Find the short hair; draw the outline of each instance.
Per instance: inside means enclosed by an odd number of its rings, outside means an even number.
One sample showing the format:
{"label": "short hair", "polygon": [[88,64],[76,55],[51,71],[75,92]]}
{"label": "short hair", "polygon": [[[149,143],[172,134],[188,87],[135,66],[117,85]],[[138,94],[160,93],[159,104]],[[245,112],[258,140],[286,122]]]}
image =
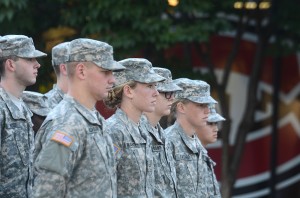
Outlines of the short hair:
{"label": "short hair", "polygon": [[9,59],[13,59],[11,60],[16,61],[20,58],[14,55],[13,56],[3,57],[0,58],[0,75],[1,77],[4,76],[5,72],[5,62]]}
{"label": "short hair", "polygon": [[55,71],[56,76],[59,76],[60,74],[60,65],[53,65],[54,73]]}
{"label": "short hair", "polygon": [[66,64],[67,68],[66,66],[67,74],[68,77],[73,77],[75,73],[77,63],[78,64],[80,63],[78,62],[70,62]]}
{"label": "short hair", "polygon": [[135,88],[137,84],[137,82],[135,81],[130,81],[126,83],[115,87],[110,91],[108,97],[104,100],[104,104],[108,107],[112,109],[119,107],[120,104],[122,100],[123,93],[123,89],[125,85],[127,85],[131,87],[131,88]]}

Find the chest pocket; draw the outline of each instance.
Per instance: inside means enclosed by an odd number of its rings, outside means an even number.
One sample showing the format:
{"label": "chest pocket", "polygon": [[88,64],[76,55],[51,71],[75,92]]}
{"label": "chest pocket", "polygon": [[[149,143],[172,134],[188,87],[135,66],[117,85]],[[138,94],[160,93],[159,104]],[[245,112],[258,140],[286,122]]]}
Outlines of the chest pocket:
{"label": "chest pocket", "polygon": [[178,185],[186,186],[184,187],[194,191],[196,190],[197,182],[197,174],[198,176],[197,167],[197,157],[190,154],[184,153],[179,153],[175,155],[176,171],[177,177],[180,184]]}
{"label": "chest pocket", "polygon": [[109,159],[113,157],[108,153],[107,142],[105,138],[100,135],[101,131],[100,127],[93,126],[95,127],[89,127],[88,138],[88,143],[87,141],[88,147],[89,147],[87,151],[89,154],[90,159],[90,163],[95,164],[99,164],[96,166],[91,166],[96,168],[95,171],[99,172],[96,174],[106,174],[109,169]]}
{"label": "chest pocket", "polygon": [[123,146],[123,154],[120,160],[119,161],[119,168],[126,170],[125,172],[127,172],[126,175],[122,175],[131,179],[142,182],[144,180],[146,172],[146,143],[135,143],[131,142],[129,143],[124,143]]}
{"label": "chest pocket", "polygon": [[6,177],[10,177],[16,174],[21,170],[20,168],[28,166],[30,161],[29,157],[29,153],[32,152],[32,142],[31,137],[34,134],[30,134],[29,125],[25,121],[18,123],[11,123],[6,125],[4,130],[1,135],[3,139],[1,143],[2,149],[2,154],[1,158],[3,171],[2,169],[1,173]]}

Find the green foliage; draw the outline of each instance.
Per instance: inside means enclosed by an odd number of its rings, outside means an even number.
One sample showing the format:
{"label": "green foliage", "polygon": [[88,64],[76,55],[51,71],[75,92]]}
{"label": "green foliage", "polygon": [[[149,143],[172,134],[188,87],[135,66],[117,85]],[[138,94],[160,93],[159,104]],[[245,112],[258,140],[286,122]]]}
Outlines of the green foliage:
{"label": "green foliage", "polygon": [[[184,44],[205,42],[209,40],[212,35],[222,32],[234,29],[233,23],[224,17],[220,17],[220,14],[228,14],[237,13],[233,9],[233,0],[220,1],[214,0],[203,0],[199,1],[191,0],[181,0],[176,8],[169,6],[167,0],[91,0],[87,1],[81,0],[0,0],[0,35],[9,34],[24,34],[33,37],[35,43],[38,49],[43,50],[49,43],[58,37],[62,40],[68,40],[80,37],[89,37],[110,43],[114,48],[116,58],[120,59],[132,56],[143,56],[158,64],[166,65],[171,64],[175,66],[171,70],[182,69],[191,76],[193,75],[192,68],[188,61],[184,63],[175,60],[166,60],[163,56],[163,50],[180,43]],[[276,21],[279,25],[282,37],[290,38],[296,41],[290,46],[289,51],[298,49],[300,37],[300,29],[298,11],[297,0],[292,0],[285,2],[279,2],[280,12],[275,13]],[[50,62],[50,55],[48,58],[41,60],[42,65],[40,73],[42,77],[39,79],[39,83],[48,84],[53,81],[49,74],[52,70]],[[48,38],[43,34],[51,28],[67,27],[73,29],[76,33],[71,37],[64,37],[60,35],[52,35],[53,38]],[[58,32],[54,34],[62,34]]]}

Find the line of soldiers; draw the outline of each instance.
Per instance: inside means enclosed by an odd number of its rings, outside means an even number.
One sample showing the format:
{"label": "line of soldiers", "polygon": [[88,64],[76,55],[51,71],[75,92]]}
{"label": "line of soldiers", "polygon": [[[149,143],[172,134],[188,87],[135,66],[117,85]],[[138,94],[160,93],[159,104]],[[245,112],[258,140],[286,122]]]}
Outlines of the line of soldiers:
{"label": "line of soldiers", "polygon": [[[0,38],[0,124],[1,128],[0,179],[0,197],[76,197],[129,197],[140,198],[149,197],[179,198],[186,197],[190,198],[221,197],[219,187],[213,169],[214,163],[208,155],[205,146],[217,140],[218,122],[226,120],[216,112],[215,104],[217,103],[210,95],[210,86],[205,81],[182,78],[173,80],[169,69],[158,67],[153,67],[151,62],[142,58],[129,58],[116,62],[113,57],[113,48],[108,43],[86,38],[81,38],[60,44],[52,48],[52,64],[58,81],[48,93],[44,94],[24,90],[35,83],[40,65],[36,59],[47,55],[35,48],[32,39],[23,35],[7,35]],[[95,108],[96,102],[102,100],[109,107],[117,109],[109,119],[105,120]],[[175,123],[164,130],[159,123],[162,116],[174,115]]]}

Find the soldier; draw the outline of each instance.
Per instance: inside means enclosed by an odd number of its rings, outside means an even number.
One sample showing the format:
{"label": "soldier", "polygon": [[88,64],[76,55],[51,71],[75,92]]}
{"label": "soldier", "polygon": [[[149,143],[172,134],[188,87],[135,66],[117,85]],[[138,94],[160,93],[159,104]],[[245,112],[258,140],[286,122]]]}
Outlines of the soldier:
{"label": "soldier", "polygon": [[117,172],[117,189],[118,197],[153,197],[154,184],[153,171],[153,159],[149,136],[147,132],[142,130],[139,126],[139,122],[142,114],[142,112],[150,112],[154,111],[158,93],[155,86],[157,82],[164,80],[164,78],[153,71],[152,65],[148,60],[139,58],[130,58],[118,62],[127,68],[122,72],[116,74],[116,84],[111,94],[105,102],[106,105],[112,108],[118,107],[114,115],[113,115],[107,120],[110,127],[111,136],[114,144]]}
{"label": "soldier", "polygon": [[47,116],[36,136],[34,158],[35,166],[34,197],[87,197],[91,198],[96,197],[116,197],[116,178],[114,166],[113,147],[112,141],[105,128],[105,124],[104,119],[95,108],[96,101],[106,98],[115,81],[112,72],[124,69],[124,67],[117,62],[113,60],[113,50],[111,46],[104,42],[83,38],[79,38],[70,42],[67,65],[68,85],[68,92],[63,99]]}
{"label": "soldier", "polygon": [[22,95],[22,99],[32,112],[33,114],[32,119],[33,125],[34,123],[33,129],[35,133],[37,132],[48,113],[52,109],[63,99],[65,93],[67,93],[68,87],[67,82],[67,78],[66,63],[68,56],[68,50],[69,42],[65,42],[57,45],[52,48],[52,64],[54,71],[56,75],[57,82],[53,85],[53,89],[52,89],[45,94],[41,94],[36,92],[28,91],[24,91]]}
{"label": "soldier", "polygon": [[158,74],[162,76],[167,79],[165,81],[157,83],[157,89],[159,93],[156,103],[154,112],[145,112],[142,118],[141,124],[146,128],[150,135],[152,142],[152,147],[154,162],[154,173],[155,183],[154,196],[157,197],[168,198],[172,198],[177,197],[176,190],[176,174],[174,165],[174,161],[170,152],[166,146],[167,143],[165,137],[163,128],[160,126],[159,122],[162,117],[170,114],[171,105],[174,101],[174,92],[182,90],[179,86],[172,82],[172,76],[171,71],[165,68],[153,67],[154,71]]}
{"label": "soldier", "polygon": [[177,183],[178,197],[182,198],[186,197],[191,198],[205,197],[204,192],[200,191],[205,184],[203,178],[202,170],[204,166],[201,154],[202,145],[199,142],[196,136],[196,129],[205,125],[209,114],[208,104],[217,102],[210,96],[210,87],[206,82],[198,80],[193,80],[185,78],[175,79],[174,82],[183,89],[176,94],[176,100],[172,105],[172,111],[174,111],[176,116],[176,120],[174,124],[166,129],[167,138],[170,143],[170,149],[175,161],[176,174],[177,178]]}
{"label": "soldier", "polygon": [[2,38],[7,41],[0,43],[0,73],[1,77],[0,88],[0,143],[1,150],[0,155],[0,167],[1,171],[0,190],[0,197],[13,197],[24,198],[31,197],[32,193],[33,171],[33,155],[34,144],[30,110],[25,105],[21,99],[21,95],[27,86],[33,85],[36,81],[36,79],[40,65],[35,58],[47,56],[46,54],[35,49],[34,44],[32,39],[23,35],[7,35]]}
{"label": "soldier", "polygon": [[215,104],[209,104],[210,112],[209,116],[207,120],[207,124],[197,129],[196,132],[198,138],[203,146],[204,146],[202,150],[202,158],[204,161],[203,173],[203,177],[205,180],[206,187],[202,189],[202,192],[205,192],[205,197],[221,197],[218,183],[216,177],[214,173],[214,168],[213,168],[216,164],[208,155],[208,151],[204,148],[209,144],[216,142],[217,138],[218,128],[218,122],[226,120],[222,116],[217,113],[215,108]]}

